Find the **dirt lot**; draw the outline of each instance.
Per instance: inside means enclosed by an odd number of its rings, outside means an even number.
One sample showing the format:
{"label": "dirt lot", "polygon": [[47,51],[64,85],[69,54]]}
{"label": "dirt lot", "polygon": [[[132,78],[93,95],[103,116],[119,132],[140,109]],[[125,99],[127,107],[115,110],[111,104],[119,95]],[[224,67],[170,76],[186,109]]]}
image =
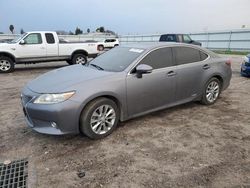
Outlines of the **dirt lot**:
{"label": "dirt lot", "polygon": [[[127,187],[211,187],[250,187],[250,80],[239,75],[240,56],[234,56],[233,61],[233,76],[230,87],[223,93],[217,103],[211,106],[204,106],[197,103],[191,103],[158,112],[120,124],[117,130],[107,138],[97,141],[93,141],[79,135],[61,136],[53,136],[43,135],[32,131],[26,125],[20,102],[20,90],[30,80],[47,71],[66,65],[64,62],[48,64],[21,66],[12,74],[0,74],[0,162],[28,157],[30,164],[29,181],[36,187]],[[77,177],[79,171],[85,171],[85,176],[81,178]]]}

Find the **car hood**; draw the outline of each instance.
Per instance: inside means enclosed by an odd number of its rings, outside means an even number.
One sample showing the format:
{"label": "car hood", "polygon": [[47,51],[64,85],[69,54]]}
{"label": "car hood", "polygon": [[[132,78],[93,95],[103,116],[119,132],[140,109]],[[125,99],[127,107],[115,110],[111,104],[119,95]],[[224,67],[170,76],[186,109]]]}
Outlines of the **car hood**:
{"label": "car hood", "polygon": [[0,50],[3,49],[5,50],[7,48],[8,49],[12,47],[15,47],[15,44],[11,43],[3,42],[5,43],[0,43]]}
{"label": "car hood", "polygon": [[74,65],[72,66],[65,67],[58,69],[54,70],[44,74],[31,81],[27,84],[27,87],[34,92],[39,93],[59,93],[67,91],[67,88],[69,88],[80,83],[88,81],[102,78],[116,73],[98,70],[96,69],[81,65]]}

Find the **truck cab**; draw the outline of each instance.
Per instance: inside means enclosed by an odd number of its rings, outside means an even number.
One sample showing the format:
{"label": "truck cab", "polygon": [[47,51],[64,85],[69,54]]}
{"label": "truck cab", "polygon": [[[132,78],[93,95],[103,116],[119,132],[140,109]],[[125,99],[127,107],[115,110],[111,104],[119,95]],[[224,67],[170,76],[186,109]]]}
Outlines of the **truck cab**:
{"label": "truck cab", "polygon": [[201,46],[202,44],[200,42],[192,40],[190,36],[187,34],[163,34],[162,36],[161,34],[159,41],[162,42],[172,42],[185,43],[190,44],[197,45]]}

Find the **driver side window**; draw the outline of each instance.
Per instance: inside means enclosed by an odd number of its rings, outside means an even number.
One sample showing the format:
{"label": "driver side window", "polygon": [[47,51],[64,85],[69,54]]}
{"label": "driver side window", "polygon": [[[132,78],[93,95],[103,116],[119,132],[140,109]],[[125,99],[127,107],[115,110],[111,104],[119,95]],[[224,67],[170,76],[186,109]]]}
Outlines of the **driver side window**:
{"label": "driver side window", "polygon": [[184,42],[189,43],[192,41],[190,37],[187,35],[185,35],[183,36]]}
{"label": "driver side window", "polygon": [[26,38],[25,36],[24,42],[25,40],[25,44],[41,44],[42,42],[41,34],[37,33],[31,33],[33,34],[29,34]]}

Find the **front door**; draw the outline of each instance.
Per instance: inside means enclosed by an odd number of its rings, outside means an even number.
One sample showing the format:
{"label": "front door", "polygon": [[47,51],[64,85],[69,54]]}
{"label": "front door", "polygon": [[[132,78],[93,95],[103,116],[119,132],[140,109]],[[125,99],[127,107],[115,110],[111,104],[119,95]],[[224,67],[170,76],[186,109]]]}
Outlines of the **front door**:
{"label": "front door", "polygon": [[136,70],[132,70],[132,73],[128,74],[126,82],[127,86],[127,95],[128,115],[131,117],[138,115],[145,112],[160,108],[172,103],[175,97],[176,83],[175,75],[176,77],[175,68],[176,68],[173,63],[172,51],[171,48],[165,48],[167,47],[155,50],[151,52],[145,57],[141,60],[139,64],[146,64],[154,68],[153,69],[152,73],[142,75],[142,78],[138,78],[136,74]]}
{"label": "front door", "polygon": [[25,37],[24,40],[25,43],[23,44],[16,44],[18,45],[16,49],[17,50],[18,58],[24,59],[27,58],[38,58],[42,57],[46,58],[46,46],[44,42],[40,33],[31,33]]}

